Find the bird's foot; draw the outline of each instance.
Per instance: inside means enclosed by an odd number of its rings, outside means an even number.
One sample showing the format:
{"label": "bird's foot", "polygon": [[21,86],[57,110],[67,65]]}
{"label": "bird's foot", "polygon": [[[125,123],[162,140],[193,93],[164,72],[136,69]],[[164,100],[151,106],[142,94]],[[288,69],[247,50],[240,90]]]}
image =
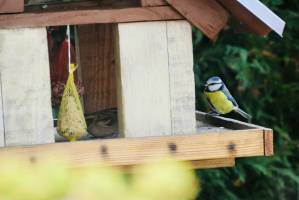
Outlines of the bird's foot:
{"label": "bird's foot", "polygon": [[208,113],[205,115],[214,117],[216,116],[219,116],[220,114],[219,113],[215,111],[212,111]]}

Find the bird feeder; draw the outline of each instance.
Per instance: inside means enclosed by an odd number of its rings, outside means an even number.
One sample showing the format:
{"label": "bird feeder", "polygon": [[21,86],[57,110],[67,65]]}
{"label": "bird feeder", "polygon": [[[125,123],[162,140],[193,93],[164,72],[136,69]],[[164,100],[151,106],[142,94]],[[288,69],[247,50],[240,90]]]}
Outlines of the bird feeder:
{"label": "bird feeder", "polygon": [[[75,167],[87,166],[95,162],[106,160],[110,165],[130,166],[142,163],[153,157],[173,156],[178,160],[193,162],[194,168],[208,168],[234,166],[236,157],[271,156],[273,152],[273,134],[271,129],[221,117],[214,117],[195,110],[195,88],[193,68],[192,24],[212,40],[216,40],[220,31],[228,25],[238,31],[264,36],[272,30],[282,36],[285,23],[258,0],[130,0],[108,1],[84,0],[65,3],[57,3],[50,1],[34,1],[24,7],[24,2],[19,0],[0,0],[0,71],[1,75],[0,112],[0,155],[18,155],[29,159],[42,157],[50,154],[63,156]],[[86,113],[91,113],[96,110],[114,107],[118,107],[118,121],[121,138],[104,140],[100,139],[74,142],[55,142],[53,121],[51,109],[51,99],[48,48],[46,26],[76,25],[77,54],[83,82],[86,88],[86,95],[84,99],[84,108]]]}

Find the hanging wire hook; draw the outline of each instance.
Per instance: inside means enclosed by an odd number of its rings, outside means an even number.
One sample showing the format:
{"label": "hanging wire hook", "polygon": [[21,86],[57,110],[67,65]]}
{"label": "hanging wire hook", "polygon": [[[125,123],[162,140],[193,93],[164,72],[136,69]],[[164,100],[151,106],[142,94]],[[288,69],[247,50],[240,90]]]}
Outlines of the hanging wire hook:
{"label": "hanging wire hook", "polygon": [[67,25],[67,34],[68,48],[68,68],[70,74],[72,72],[71,65],[71,46],[70,31],[70,25]]}

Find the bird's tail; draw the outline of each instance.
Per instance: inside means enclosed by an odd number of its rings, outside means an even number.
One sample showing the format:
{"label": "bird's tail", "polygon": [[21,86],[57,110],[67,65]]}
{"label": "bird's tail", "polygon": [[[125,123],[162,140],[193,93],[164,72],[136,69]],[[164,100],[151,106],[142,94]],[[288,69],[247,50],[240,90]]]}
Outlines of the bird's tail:
{"label": "bird's tail", "polygon": [[250,118],[251,120],[252,116],[246,113],[246,112],[239,108],[235,108],[237,109],[233,110],[245,118],[249,120]]}

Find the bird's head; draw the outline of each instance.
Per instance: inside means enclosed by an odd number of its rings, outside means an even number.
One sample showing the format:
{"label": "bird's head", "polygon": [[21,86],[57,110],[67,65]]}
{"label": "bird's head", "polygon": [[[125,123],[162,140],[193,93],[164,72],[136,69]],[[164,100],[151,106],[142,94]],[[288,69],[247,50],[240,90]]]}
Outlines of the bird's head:
{"label": "bird's head", "polygon": [[221,89],[223,85],[223,82],[220,77],[216,76],[212,76],[214,77],[209,78],[206,83],[205,86],[205,90],[211,92],[217,91]]}

